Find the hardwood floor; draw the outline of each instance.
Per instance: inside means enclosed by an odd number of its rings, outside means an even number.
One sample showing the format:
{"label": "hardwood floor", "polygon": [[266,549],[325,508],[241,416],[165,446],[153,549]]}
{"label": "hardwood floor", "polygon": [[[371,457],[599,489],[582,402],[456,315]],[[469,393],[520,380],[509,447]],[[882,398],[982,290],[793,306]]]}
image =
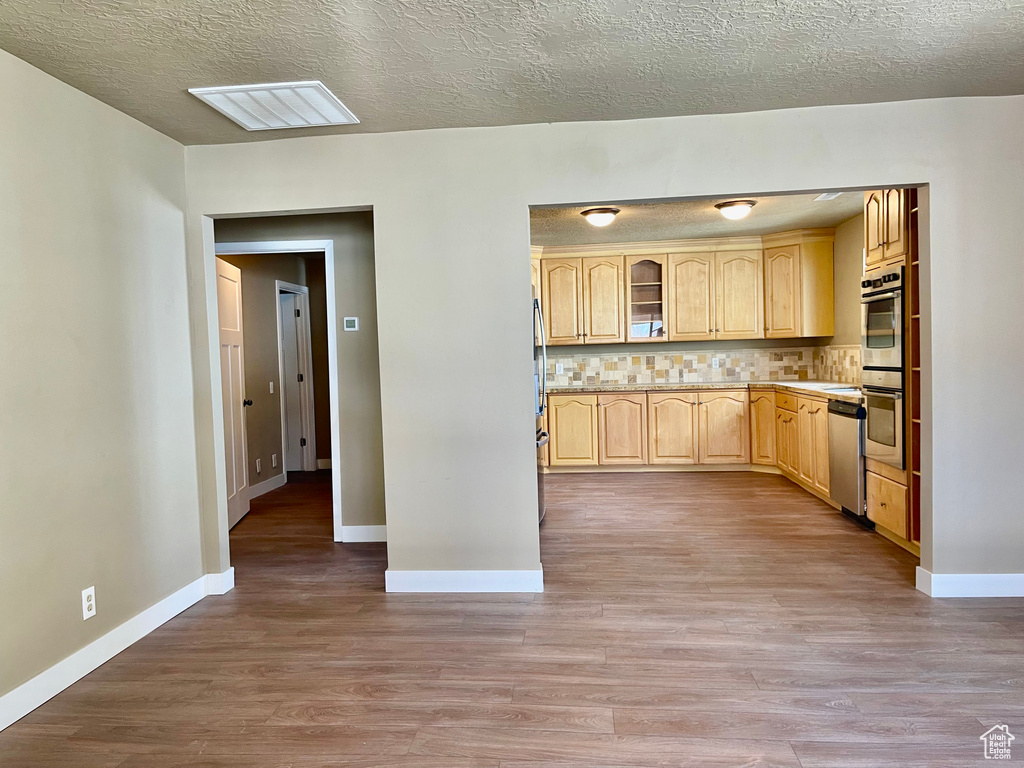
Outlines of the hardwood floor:
{"label": "hardwood floor", "polygon": [[913,589],[915,559],[879,536],[864,532],[781,477],[748,473],[547,476],[549,511],[541,533],[546,592],[541,595],[390,595],[383,593],[384,544],[333,545],[329,488],[320,476],[261,497],[230,537],[238,587],[224,597],[208,597],[0,735],[0,766],[16,768],[297,768],[393,766],[401,768],[581,768],[593,766],[861,766],[865,768],[984,765],[980,734],[1001,721],[1024,741],[1024,599],[932,600]]}

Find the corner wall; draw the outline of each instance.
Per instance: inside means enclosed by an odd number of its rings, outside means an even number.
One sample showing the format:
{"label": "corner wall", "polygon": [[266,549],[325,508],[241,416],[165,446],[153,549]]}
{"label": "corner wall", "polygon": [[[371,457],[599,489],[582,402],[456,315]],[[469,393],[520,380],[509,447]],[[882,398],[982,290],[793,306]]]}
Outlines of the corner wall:
{"label": "corner wall", "polygon": [[[1024,451],[1024,401],[1006,395],[1018,389],[1024,366],[1015,351],[1024,348],[1024,275],[1017,259],[1024,236],[1021,126],[1024,122],[1024,97],[946,99],[601,123],[573,123],[323,137],[187,148],[191,232],[189,257],[194,269],[205,269],[201,216],[374,207],[384,452],[387,471],[389,568],[403,570],[537,569],[539,561],[533,436],[530,283],[523,263],[529,251],[528,206],[930,184],[931,258],[922,275],[932,294],[925,376],[924,485],[925,517],[922,565],[934,573],[1024,571],[1024,516],[1018,514],[1024,479],[1017,466]],[[213,409],[199,410],[202,443],[213,444]],[[459,377],[459,360],[472,354],[478,375]]]}
{"label": "corner wall", "polygon": [[[184,233],[185,207],[184,154],[182,146],[0,50],[0,267],[0,635],[0,692],[1,696],[202,578]],[[83,622],[80,591],[95,585],[97,615]]]}

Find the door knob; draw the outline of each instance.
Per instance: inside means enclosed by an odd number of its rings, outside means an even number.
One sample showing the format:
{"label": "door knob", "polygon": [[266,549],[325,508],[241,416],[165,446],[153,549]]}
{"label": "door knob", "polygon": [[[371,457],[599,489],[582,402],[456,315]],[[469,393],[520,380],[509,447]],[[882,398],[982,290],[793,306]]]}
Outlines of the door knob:
{"label": "door knob", "polygon": [[252,406],[254,402],[250,399],[246,399],[244,400],[243,401],[243,406]]}

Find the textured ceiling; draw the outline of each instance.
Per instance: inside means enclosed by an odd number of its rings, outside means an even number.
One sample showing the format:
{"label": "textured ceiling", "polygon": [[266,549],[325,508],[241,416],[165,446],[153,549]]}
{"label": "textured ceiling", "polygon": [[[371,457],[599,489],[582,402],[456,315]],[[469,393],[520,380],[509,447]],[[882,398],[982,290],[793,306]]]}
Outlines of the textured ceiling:
{"label": "textured ceiling", "polygon": [[[722,0],[714,2],[663,0],[111,0],[0,0],[0,47],[185,143],[221,143],[327,133],[376,132],[441,127],[635,118],[964,95],[1024,94],[1024,0],[903,0],[895,4],[867,0]],[[187,87],[321,78],[363,121],[358,126],[248,133],[185,93]]]}
{"label": "textured ceiling", "polygon": [[834,200],[818,202],[814,200],[818,193],[808,194],[768,196],[746,196],[741,199],[753,199],[757,203],[745,219],[734,221],[726,220],[713,205],[719,202],[741,198],[736,197],[643,204],[614,205],[622,211],[609,226],[602,228],[591,226],[579,213],[595,205],[555,208],[540,208],[531,210],[531,244],[543,246],[618,243],[764,234],[806,227],[831,227],[860,214],[864,198],[860,191],[844,193]]}

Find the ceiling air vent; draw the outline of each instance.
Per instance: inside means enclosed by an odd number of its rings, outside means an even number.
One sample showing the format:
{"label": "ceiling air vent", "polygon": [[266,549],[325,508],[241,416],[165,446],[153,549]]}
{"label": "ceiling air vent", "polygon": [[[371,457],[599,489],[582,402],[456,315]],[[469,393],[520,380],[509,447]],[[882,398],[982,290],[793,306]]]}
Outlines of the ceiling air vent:
{"label": "ceiling air vent", "polygon": [[190,88],[189,92],[249,131],[298,128],[359,123],[358,119],[320,80],[280,83]]}

